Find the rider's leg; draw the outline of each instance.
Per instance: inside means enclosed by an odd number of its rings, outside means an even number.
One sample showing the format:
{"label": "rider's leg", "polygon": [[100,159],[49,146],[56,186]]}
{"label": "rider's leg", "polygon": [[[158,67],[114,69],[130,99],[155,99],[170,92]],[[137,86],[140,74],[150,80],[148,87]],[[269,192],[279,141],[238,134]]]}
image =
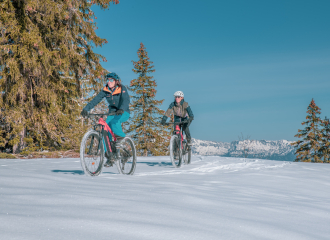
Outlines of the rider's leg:
{"label": "rider's leg", "polygon": [[123,138],[126,136],[122,129],[121,123],[122,123],[128,120],[130,116],[131,115],[127,112],[125,112],[121,115],[110,116],[114,118],[111,118],[109,122],[107,118],[107,121],[108,125],[109,125],[113,132],[116,136],[116,137]]}
{"label": "rider's leg", "polygon": [[[108,145],[109,145],[110,141],[112,141],[112,136],[109,132],[105,131],[104,130],[103,139],[103,145],[107,147],[104,148],[104,150],[106,157],[110,157],[110,152],[111,152]],[[109,122],[115,117],[113,116],[108,116],[106,120],[106,122],[109,126]],[[109,139],[109,143],[107,142]]]}
{"label": "rider's leg", "polygon": [[187,123],[183,125],[183,130],[185,133],[188,144],[192,143],[191,142],[191,136],[190,131],[188,125],[187,127],[188,124]]}
{"label": "rider's leg", "polygon": [[112,153],[112,148],[110,140],[111,138],[111,133],[110,135],[107,131],[103,131],[103,142],[105,147],[104,149],[106,160],[107,160],[105,164],[104,165],[105,167],[109,167],[113,166],[112,161],[111,163]]}

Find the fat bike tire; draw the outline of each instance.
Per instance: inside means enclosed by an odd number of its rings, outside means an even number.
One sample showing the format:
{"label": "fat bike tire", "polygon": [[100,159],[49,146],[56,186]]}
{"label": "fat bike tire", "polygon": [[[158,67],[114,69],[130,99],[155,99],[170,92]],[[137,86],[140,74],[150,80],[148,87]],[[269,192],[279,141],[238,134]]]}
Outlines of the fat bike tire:
{"label": "fat bike tire", "polygon": [[126,137],[121,141],[120,146],[117,150],[118,151],[118,160],[115,161],[118,170],[121,174],[128,175],[133,175],[135,171],[137,158],[135,145],[132,139],[128,137]]}
{"label": "fat bike tire", "polygon": [[100,137],[98,132],[91,130],[86,133],[83,138],[81,142],[80,151],[80,160],[82,168],[85,174],[89,176],[97,176],[101,174],[102,172],[104,160],[104,149],[102,137]]}
{"label": "fat bike tire", "polygon": [[191,148],[188,144],[187,142],[183,142],[183,148],[184,150],[182,154],[183,163],[188,165],[189,164],[191,163],[191,158],[192,152]]}
{"label": "fat bike tire", "polygon": [[190,146],[189,145],[188,151],[186,155],[187,159],[187,164],[190,164],[191,162],[192,150]]}
{"label": "fat bike tire", "polygon": [[183,158],[183,160],[184,164],[188,164],[187,165],[191,163],[191,157],[192,153],[191,149],[187,149],[185,152],[185,153],[182,158]]}
{"label": "fat bike tire", "polygon": [[176,168],[180,168],[182,164],[182,150],[180,145],[180,141],[178,137],[179,136],[173,135],[170,140],[170,156],[172,163],[172,165]]}

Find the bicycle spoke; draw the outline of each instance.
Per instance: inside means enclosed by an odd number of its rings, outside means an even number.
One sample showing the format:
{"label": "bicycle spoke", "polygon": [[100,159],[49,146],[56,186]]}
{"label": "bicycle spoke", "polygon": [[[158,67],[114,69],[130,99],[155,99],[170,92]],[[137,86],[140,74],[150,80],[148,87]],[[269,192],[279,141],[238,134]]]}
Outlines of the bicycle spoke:
{"label": "bicycle spoke", "polygon": [[126,137],[122,142],[119,154],[119,158],[120,158],[118,162],[119,166],[118,165],[119,171],[123,174],[130,175],[134,173],[136,162],[136,156],[135,147],[133,142],[130,138]]}
{"label": "bicycle spoke", "polygon": [[86,133],[82,141],[81,148],[81,157],[80,155],[82,166],[85,172],[86,173],[92,176],[96,176],[100,174],[102,170],[103,158],[103,149],[102,144],[100,140],[101,139],[96,131],[91,131],[87,133]]}

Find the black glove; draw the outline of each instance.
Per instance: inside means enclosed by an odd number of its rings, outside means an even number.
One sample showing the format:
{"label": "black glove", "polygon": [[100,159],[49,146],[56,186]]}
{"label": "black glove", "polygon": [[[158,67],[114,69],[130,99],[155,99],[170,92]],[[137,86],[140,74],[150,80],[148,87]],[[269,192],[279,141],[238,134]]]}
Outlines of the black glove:
{"label": "black glove", "polygon": [[194,119],[193,117],[189,117],[188,121],[191,123]]}
{"label": "black glove", "polygon": [[88,110],[87,112],[84,108],[81,112],[81,116],[85,117],[86,116],[88,115]]}
{"label": "black glove", "polygon": [[117,116],[118,115],[122,115],[124,112],[124,110],[120,109],[119,109],[115,112]]}
{"label": "black glove", "polygon": [[166,124],[166,120],[164,119],[162,119],[161,122],[162,125],[165,125]]}

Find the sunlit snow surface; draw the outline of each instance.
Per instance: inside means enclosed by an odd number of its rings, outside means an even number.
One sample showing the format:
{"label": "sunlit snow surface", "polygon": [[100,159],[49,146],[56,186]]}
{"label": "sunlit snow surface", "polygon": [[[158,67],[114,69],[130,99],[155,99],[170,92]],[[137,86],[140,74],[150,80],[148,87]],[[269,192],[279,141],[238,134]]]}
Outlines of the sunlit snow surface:
{"label": "sunlit snow surface", "polygon": [[179,169],[173,168],[168,157],[153,157],[139,158],[134,176],[118,175],[116,168],[106,168],[100,177],[86,177],[82,172],[79,159],[50,159],[0,160],[0,239],[71,239],[87,240],[116,239],[120,240],[149,239],[289,239],[330,239],[330,164],[298,163],[266,160],[194,156],[191,165],[185,165]]}

